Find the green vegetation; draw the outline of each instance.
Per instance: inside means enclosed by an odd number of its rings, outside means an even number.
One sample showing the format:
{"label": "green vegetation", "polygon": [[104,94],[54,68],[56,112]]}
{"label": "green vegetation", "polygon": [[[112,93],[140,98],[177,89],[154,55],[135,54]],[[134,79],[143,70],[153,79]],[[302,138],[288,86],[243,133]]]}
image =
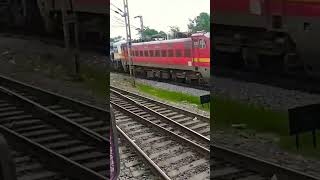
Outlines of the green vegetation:
{"label": "green vegetation", "polygon": [[122,36],[118,36],[116,37],[110,38],[110,42],[113,43],[117,42],[121,40],[125,40],[124,39]]}
{"label": "green vegetation", "polygon": [[196,105],[198,108],[203,110],[208,111],[210,110],[208,106],[209,105],[204,105],[204,108],[200,103],[200,99],[198,96],[194,96],[187,94],[179,92],[171,91],[153,87],[148,85],[137,83],[136,86],[139,91],[146,93],[159,98],[162,99],[174,102],[183,103],[188,103]]}
{"label": "green vegetation", "polygon": [[[301,147],[299,151],[296,150],[295,140],[295,136],[289,136],[288,121],[288,116],[287,112],[277,112],[255,105],[241,103],[239,102],[222,97],[213,97],[211,101],[212,106],[211,117],[211,129],[230,129],[232,124],[245,124],[246,128],[241,131],[254,131],[259,134],[266,133],[270,133],[274,135],[279,138],[278,142],[279,146],[287,150],[292,152],[297,153],[308,156],[312,156],[320,158],[320,151],[313,148],[312,139],[311,133],[306,134],[302,134],[300,138],[300,145]],[[317,144],[320,144],[320,133],[317,133]]]}
{"label": "green vegetation", "polygon": [[210,32],[210,15],[208,13],[204,12],[200,13],[197,17],[193,19],[189,19],[189,23],[188,25],[189,31],[194,32],[192,33],[199,31],[203,31],[203,30],[207,32]]}
{"label": "green vegetation", "polygon": [[249,129],[254,129],[260,132],[271,132],[279,134],[284,135],[288,133],[287,120],[287,114],[282,112],[274,112],[270,110],[258,106],[245,104],[230,100],[226,98],[217,97],[213,97],[213,103],[212,109],[214,122],[214,126],[227,127],[232,125],[230,124],[239,124],[241,123],[246,124]]}

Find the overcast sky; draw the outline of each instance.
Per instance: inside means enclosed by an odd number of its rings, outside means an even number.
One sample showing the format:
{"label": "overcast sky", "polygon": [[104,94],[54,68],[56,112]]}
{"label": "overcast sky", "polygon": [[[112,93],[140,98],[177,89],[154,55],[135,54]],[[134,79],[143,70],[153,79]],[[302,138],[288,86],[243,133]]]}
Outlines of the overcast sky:
{"label": "overcast sky", "polygon": [[[139,18],[134,19],[133,17],[140,15],[143,15],[144,26],[149,26],[149,27],[158,31],[162,30],[167,33],[170,29],[169,26],[178,26],[182,32],[188,30],[187,24],[189,23],[189,18],[193,19],[197,16],[202,12],[206,12],[210,14],[210,0],[128,0],[129,9],[130,21],[131,26],[136,26],[131,28],[132,39],[140,38],[139,37],[138,31],[135,30],[135,27],[139,28],[140,26],[140,22]],[[110,5],[110,24],[110,36],[113,37],[119,36],[126,37],[126,31],[124,25],[124,18],[112,11],[117,9],[113,5],[118,7],[123,11],[123,0],[110,0],[112,5]]]}

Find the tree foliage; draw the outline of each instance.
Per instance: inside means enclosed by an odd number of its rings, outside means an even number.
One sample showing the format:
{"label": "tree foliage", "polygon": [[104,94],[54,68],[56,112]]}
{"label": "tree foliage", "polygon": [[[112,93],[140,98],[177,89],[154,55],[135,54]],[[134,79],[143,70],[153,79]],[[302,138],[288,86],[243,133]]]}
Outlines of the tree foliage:
{"label": "tree foliage", "polygon": [[143,34],[146,38],[150,38],[155,35],[159,34],[159,32],[157,30],[149,28],[150,27],[145,27],[143,33]]}
{"label": "tree foliage", "polygon": [[189,22],[188,27],[189,31],[193,33],[199,31],[203,31],[210,32],[210,15],[208,13],[204,12],[203,12],[198,16],[192,20],[193,19],[189,19],[190,23]]}
{"label": "tree foliage", "polygon": [[170,28],[170,32],[172,33],[170,37],[171,39],[180,38],[186,38],[187,36],[187,35],[181,32],[179,27],[175,26],[169,26]]}
{"label": "tree foliage", "polygon": [[110,38],[110,42],[113,43],[117,42],[124,39],[122,36],[116,36],[118,37]]}
{"label": "tree foliage", "polygon": [[170,27],[170,31],[173,33],[175,33],[180,32],[180,28],[177,26],[168,26]]}
{"label": "tree foliage", "polygon": [[160,35],[163,37],[166,37],[167,35],[164,31],[160,31],[159,34]]}

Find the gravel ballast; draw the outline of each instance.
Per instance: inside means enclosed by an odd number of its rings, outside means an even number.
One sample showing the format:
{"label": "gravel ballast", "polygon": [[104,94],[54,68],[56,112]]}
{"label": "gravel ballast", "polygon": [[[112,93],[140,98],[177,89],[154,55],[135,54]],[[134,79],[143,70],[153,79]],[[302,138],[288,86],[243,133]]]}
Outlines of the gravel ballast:
{"label": "gravel ballast", "polygon": [[316,103],[320,103],[320,95],[316,94],[312,94],[299,91],[291,90],[284,89],[261,84],[240,81],[227,78],[214,77],[213,83],[212,92],[216,96],[222,96],[246,103],[261,105],[261,106],[278,111],[286,111],[291,108]]}
{"label": "gravel ballast", "polygon": [[[218,130],[212,129],[211,134],[212,143],[228,147],[236,151],[251,155],[258,158],[300,171],[312,175],[320,177],[320,161],[317,159],[288,152],[280,147],[277,143],[279,142],[279,137],[271,134],[263,134],[254,132],[232,129]],[[235,80],[228,78],[214,77],[212,91],[215,96],[225,97],[237,101],[245,103],[254,104],[276,111],[287,112],[287,110],[294,107],[312,104],[320,102],[320,95],[307,93],[298,91],[279,88],[266,85]],[[294,142],[294,136],[293,138],[292,142]]]}
{"label": "gravel ballast", "polygon": [[222,145],[231,149],[235,151],[250,155],[264,160],[270,162],[302,172],[315,176],[320,178],[320,161],[317,159],[310,158],[295,154],[287,152],[280,148],[275,142],[277,138],[271,135],[261,134],[252,135],[251,133],[239,132],[241,131],[236,132],[233,130],[215,130],[211,135],[211,139],[213,139],[210,144]]}

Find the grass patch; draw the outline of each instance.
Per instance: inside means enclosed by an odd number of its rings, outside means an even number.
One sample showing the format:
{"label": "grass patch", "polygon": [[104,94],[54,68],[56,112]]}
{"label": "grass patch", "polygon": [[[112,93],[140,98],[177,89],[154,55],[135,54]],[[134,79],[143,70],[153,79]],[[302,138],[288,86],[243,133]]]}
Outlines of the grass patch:
{"label": "grass patch", "polygon": [[[246,124],[248,128],[242,131],[250,131],[254,130],[258,133],[270,133],[276,135],[280,140],[277,142],[279,146],[286,150],[299,154],[320,158],[320,151],[313,148],[312,138],[311,133],[301,135],[300,140],[301,147],[299,151],[296,150],[295,140],[295,136],[289,136],[288,116],[287,112],[275,112],[271,110],[255,105],[241,103],[239,102],[222,97],[213,97],[212,101],[211,116],[211,130],[218,129],[230,128],[232,124]],[[320,133],[317,133],[317,144],[320,144]]]}
{"label": "grass patch", "polygon": [[215,126],[222,127],[229,127],[233,124],[237,124],[241,123],[246,124],[249,129],[254,129],[260,132],[271,132],[276,133],[280,135],[284,135],[288,133],[288,127],[287,123],[288,119],[287,113],[281,112],[274,112],[265,108],[253,105],[246,104],[224,98],[218,97],[213,97],[212,101],[212,117],[213,123],[210,124]]}
{"label": "grass patch", "polygon": [[151,86],[139,83],[137,83],[136,86],[136,88],[140,91],[162,99],[174,102],[181,103],[187,103],[196,105],[199,109],[204,110],[209,112],[210,110],[208,106],[209,105],[204,105],[204,107],[203,108],[200,102],[200,98],[198,96],[194,96],[187,94],[179,92],[172,91],[166,90],[160,88],[156,88]]}

